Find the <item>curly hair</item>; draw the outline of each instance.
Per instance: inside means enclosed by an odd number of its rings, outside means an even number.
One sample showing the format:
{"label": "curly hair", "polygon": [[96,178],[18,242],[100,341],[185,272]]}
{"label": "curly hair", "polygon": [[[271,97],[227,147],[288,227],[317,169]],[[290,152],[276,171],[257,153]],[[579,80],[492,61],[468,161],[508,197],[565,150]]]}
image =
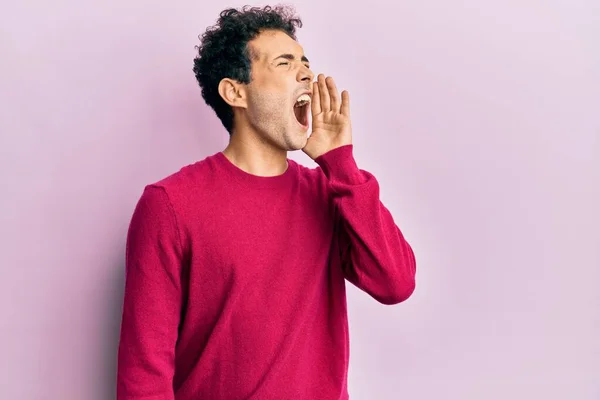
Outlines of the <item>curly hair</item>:
{"label": "curly hair", "polygon": [[264,30],[281,30],[296,41],[296,29],[302,27],[302,20],[295,16],[293,8],[279,5],[274,7],[266,6],[262,8],[245,6],[240,9],[229,8],[221,12],[216,25],[210,27],[199,37],[201,45],[195,47],[199,53],[194,59],[193,71],[201,89],[202,96],[207,104],[213,109],[231,136],[233,126],[233,110],[222,98],[218,91],[218,85],[223,78],[229,78],[244,84],[251,83],[251,62],[254,55],[249,48],[248,43]]}

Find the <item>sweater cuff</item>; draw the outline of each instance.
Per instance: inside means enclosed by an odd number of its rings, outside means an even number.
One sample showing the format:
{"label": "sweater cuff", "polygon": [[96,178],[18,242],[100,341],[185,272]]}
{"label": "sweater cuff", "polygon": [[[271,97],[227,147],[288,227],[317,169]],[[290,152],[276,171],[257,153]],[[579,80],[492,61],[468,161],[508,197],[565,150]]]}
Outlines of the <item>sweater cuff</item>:
{"label": "sweater cuff", "polygon": [[314,160],[322,169],[326,177],[331,181],[335,181],[347,184],[356,185],[364,183],[369,179],[367,178],[358,167],[356,161],[353,156],[353,143],[335,148],[321,155]]}

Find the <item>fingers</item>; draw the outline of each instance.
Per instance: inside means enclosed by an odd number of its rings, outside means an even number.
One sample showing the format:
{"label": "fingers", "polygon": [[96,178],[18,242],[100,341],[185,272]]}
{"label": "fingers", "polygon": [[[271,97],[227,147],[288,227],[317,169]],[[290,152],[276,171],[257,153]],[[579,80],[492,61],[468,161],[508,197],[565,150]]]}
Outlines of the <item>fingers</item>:
{"label": "fingers", "polygon": [[321,111],[320,97],[319,90],[319,86],[317,82],[313,82],[313,92],[311,102],[311,108],[312,114],[313,116],[320,113]]}
{"label": "fingers", "polygon": [[340,96],[336,85],[332,77],[325,77],[323,74],[319,74],[316,82],[313,82],[313,93],[311,105],[311,108],[313,115],[322,112],[332,111],[339,112],[345,115],[349,115],[349,95],[347,91],[343,91]]}
{"label": "fingers", "polygon": [[350,116],[350,100],[348,91],[344,90],[341,95],[341,114],[345,115],[346,116]]}
{"label": "fingers", "polygon": [[320,99],[321,111],[329,111],[331,106],[330,99],[325,77],[323,74],[319,74],[317,79],[319,95]]}
{"label": "fingers", "polygon": [[326,85],[329,93],[331,110],[338,112],[340,111],[340,99],[338,91],[334,81],[332,77],[327,77],[325,81],[326,81]]}

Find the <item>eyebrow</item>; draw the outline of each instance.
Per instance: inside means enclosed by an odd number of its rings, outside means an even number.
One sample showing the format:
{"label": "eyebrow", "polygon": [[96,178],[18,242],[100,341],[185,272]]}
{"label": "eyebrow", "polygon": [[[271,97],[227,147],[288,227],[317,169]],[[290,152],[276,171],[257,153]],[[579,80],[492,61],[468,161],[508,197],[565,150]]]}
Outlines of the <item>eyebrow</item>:
{"label": "eyebrow", "polygon": [[[279,55],[279,56],[274,59],[274,61],[280,58],[283,58],[292,61],[296,59],[294,55],[286,53],[286,54]],[[301,57],[301,61],[304,62],[310,63],[310,62],[304,55]]]}

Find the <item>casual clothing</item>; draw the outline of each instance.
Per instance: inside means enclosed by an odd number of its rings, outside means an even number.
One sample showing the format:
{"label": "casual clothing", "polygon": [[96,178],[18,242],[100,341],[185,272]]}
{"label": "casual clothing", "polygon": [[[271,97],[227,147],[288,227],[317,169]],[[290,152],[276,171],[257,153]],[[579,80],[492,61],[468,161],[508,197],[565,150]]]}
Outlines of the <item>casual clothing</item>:
{"label": "casual clothing", "polygon": [[332,150],[316,159],[317,168],[308,168],[289,159],[286,171],[279,176],[261,177],[247,173],[232,163],[220,152],[188,166],[156,183],[146,186],[134,211],[127,238],[125,295],[118,358],[117,400],[348,400],[347,381],[349,344],[345,281],[349,281],[383,304],[396,304],[408,298],[415,288],[415,256],[390,213],[380,200],[378,182],[372,174],[358,168],[353,155],[353,145],[346,145]]}

